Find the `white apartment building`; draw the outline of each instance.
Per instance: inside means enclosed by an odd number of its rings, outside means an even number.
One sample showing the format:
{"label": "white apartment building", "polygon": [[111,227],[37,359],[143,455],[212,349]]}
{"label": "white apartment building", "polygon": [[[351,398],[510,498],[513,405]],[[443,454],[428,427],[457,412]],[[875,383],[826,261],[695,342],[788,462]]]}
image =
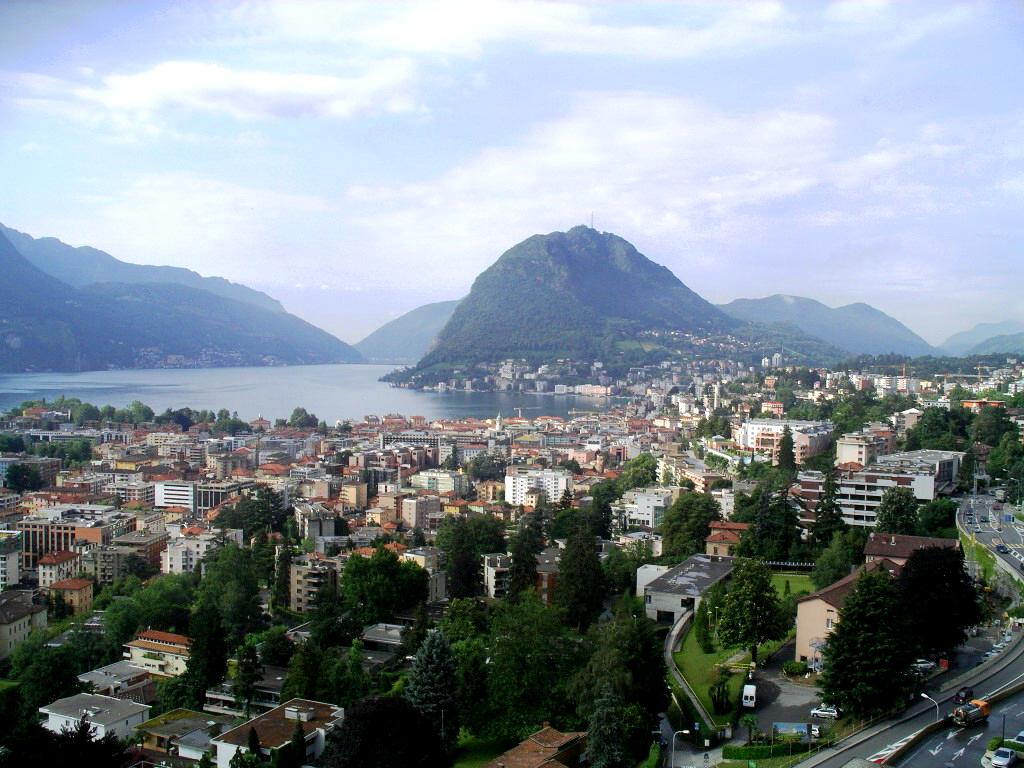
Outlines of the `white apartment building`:
{"label": "white apartment building", "polygon": [[120,739],[130,739],[135,733],[135,727],[146,721],[151,707],[125,699],[120,699],[98,694],[81,693],[60,699],[38,709],[46,718],[41,724],[45,728],[55,733],[74,729],[83,718],[96,730],[95,738],[102,738],[111,732]]}
{"label": "white apartment building", "polygon": [[852,462],[865,466],[874,462],[878,457],[890,454],[894,450],[895,444],[894,428],[886,424],[873,424],[858,432],[844,434],[837,441],[836,465],[844,465]]}
{"label": "white apartment building", "polygon": [[620,500],[612,505],[613,525],[618,533],[638,528],[655,529],[660,525],[666,510],[678,496],[681,489],[677,487],[653,487],[634,489],[626,492]]}
{"label": "white apartment building", "polygon": [[22,545],[22,532],[16,531],[0,530],[0,592],[20,582],[20,565]]}
{"label": "white apartment building", "polygon": [[155,483],[154,496],[154,506],[158,508],[175,507],[182,507],[194,512],[196,501],[196,483],[188,481],[163,481]]}
{"label": "white apartment building", "polygon": [[524,467],[509,467],[505,477],[505,498],[508,503],[516,506],[525,504],[526,494],[537,489],[543,491],[548,502],[557,503],[567,489],[571,493],[574,489],[572,472],[561,468],[535,469]]}
{"label": "white apartment building", "polygon": [[803,463],[806,459],[825,451],[829,448],[834,425],[828,421],[787,420],[775,419],[753,419],[745,422],[739,427],[734,428],[734,440],[740,448],[770,453],[774,459],[786,426],[790,430],[793,439],[795,460],[798,465]]}
{"label": "white apartment building", "polygon": [[244,533],[239,529],[227,529],[222,532],[183,530],[180,526],[172,524],[166,527],[170,538],[166,548],[161,553],[161,574],[178,574],[194,572],[201,563],[204,556],[211,550],[223,546],[229,539],[241,547]]}
{"label": "white apartment building", "polygon": [[[835,475],[836,499],[847,525],[874,526],[878,507],[886,491],[894,487],[907,487],[919,502],[927,502],[953,491],[963,453],[931,450],[920,450],[881,457],[873,464],[861,470],[838,470]],[[814,509],[822,493],[825,476],[819,472],[801,472],[798,476],[801,497],[808,512]]]}
{"label": "white apartment building", "polygon": [[413,475],[410,479],[411,487],[416,489],[431,490],[440,493],[446,493],[453,492],[461,497],[466,496],[470,489],[469,479],[466,475],[456,472],[440,469],[428,469]]}

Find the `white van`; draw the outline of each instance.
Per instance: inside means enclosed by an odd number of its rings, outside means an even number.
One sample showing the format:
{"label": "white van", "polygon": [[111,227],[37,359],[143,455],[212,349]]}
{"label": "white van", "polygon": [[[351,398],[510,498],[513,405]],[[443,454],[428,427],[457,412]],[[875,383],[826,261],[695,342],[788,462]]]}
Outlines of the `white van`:
{"label": "white van", "polygon": [[742,706],[745,708],[754,708],[756,704],[756,686],[753,684],[744,684],[742,692]]}

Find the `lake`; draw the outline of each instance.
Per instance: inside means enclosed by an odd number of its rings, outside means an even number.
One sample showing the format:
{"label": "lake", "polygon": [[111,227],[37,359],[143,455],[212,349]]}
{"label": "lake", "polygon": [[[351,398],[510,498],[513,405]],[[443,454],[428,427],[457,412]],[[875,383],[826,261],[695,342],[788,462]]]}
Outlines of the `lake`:
{"label": "lake", "polygon": [[330,423],[340,419],[360,420],[366,414],[397,413],[435,418],[492,417],[499,412],[506,416],[515,415],[520,408],[524,417],[549,415],[565,417],[571,409],[600,410],[608,406],[608,399],[568,395],[551,395],[490,392],[423,392],[393,387],[377,379],[394,368],[387,365],[338,364],[334,365],[242,368],[125,370],[63,373],[0,374],[0,411],[30,399],[73,397],[99,405],[122,407],[137,399],[161,413],[165,408],[227,409],[250,421],[260,415],[268,419],[287,418],[298,405]]}

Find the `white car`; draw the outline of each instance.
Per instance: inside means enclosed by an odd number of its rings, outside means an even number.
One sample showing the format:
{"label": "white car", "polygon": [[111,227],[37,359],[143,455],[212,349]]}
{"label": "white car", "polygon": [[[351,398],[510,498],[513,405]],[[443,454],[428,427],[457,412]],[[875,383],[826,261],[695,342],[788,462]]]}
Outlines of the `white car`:
{"label": "white car", "polygon": [[1020,731],[1016,736],[1014,736],[1011,740],[1017,743],[1024,743],[1024,731]]}
{"label": "white car", "polygon": [[1001,747],[995,751],[991,759],[991,764],[992,768],[1009,768],[1015,764],[1017,760],[1016,751],[1005,747]]}
{"label": "white car", "polygon": [[838,719],[839,715],[839,710],[834,706],[824,703],[811,710],[810,716],[814,718],[829,719]]}
{"label": "white car", "polygon": [[937,666],[936,662],[926,659],[917,659],[911,666],[916,672],[927,673],[933,671]]}

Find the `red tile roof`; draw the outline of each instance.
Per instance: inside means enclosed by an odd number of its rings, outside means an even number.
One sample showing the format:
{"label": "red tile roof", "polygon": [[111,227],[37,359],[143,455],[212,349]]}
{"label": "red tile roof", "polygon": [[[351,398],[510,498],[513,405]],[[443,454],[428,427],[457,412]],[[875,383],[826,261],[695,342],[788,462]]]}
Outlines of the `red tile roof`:
{"label": "red tile roof", "polygon": [[81,556],[77,553],[65,550],[63,551],[57,551],[48,553],[39,558],[38,565],[56,565],[76,559]]}
{"label": "red tile roof", "polygon": [[192,642],[191,638],[183,635],[156,630],[148,629],[138,633],[135,639],[182,646],[189,646]]}

